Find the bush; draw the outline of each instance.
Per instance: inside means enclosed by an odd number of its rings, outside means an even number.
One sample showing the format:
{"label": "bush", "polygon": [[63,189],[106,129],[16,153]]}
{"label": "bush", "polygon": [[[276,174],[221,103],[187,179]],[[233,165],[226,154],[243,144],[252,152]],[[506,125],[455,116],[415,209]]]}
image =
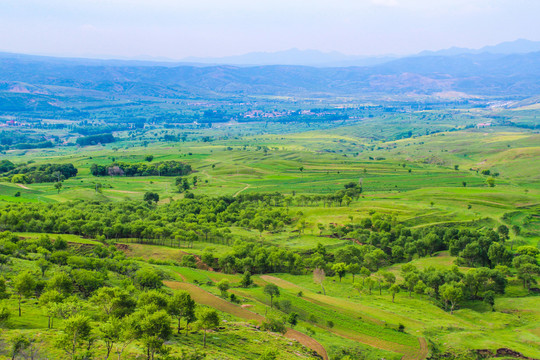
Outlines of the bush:
{"label": "bush", "polygon": [[261,328],[265,331],[269,331],[284,334],[287,330],[285,326],[282,322],[277,319],[273,318],[269,318],[262,324]]}

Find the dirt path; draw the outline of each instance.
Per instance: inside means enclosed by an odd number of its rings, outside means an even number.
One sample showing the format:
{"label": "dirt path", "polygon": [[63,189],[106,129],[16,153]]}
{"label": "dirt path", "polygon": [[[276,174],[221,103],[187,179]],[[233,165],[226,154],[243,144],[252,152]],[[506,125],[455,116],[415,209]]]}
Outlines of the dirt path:
{"label": "dirt path", "polygon": [[[196,302],[207,305],[219,310],[247,320],[256,320],[261,322],[265,320],[263,316],[224,300],[216,296],[193,284],[185,282],[168,281],[164,281],[165,285],[173,289],[180,289],[188,291]],[[328,360],[328,356],[326,351],[322,345],[310,337],[302,333],[295,330],[290,329],[286,332],[285,337],[295,340],[304,346],[316,351],[324,360]]]}
{"label": "dirt path", "polygon": [[17,183],[16,185],[21,188],[28,190],[30,190],[32,189],[22,184]]}
{"label": "dirt path", "polygon": [[[426,358],[428,351],[426,340],[423,338],[419,338],[419,349],[414,348],[373,337],[362,334],[354,334],[338,329],[334,328],[329,331],[346,338],[360,342],[373,347],[403,354],[401,360],[422,360]],[[351,302],[340,299],[332,298],[332,302],[329,302],[326,296],[320,294],[316,294],[304,288],[290,282],[274,276],[268,275],[262,275],[261,279],[279,286],[283,288],[296,291],[301,290],[304,294],[303,298],[308,301],[312,302],[316,304],[325,305],[332,307],[339,306],[343,309],[347,309],[351,306]],[[365,308],[360,304],[354,303],[362,313],[362,318],[370,322],[381,325],[381,321],[366,314],[369,313],[369,308]]]}
{"label": "dirt path", "polygon": [[422,337],[420,337],[419,340],[420,348],[419,352],[416,357],[410,359],[417,360],[421,360],[425,359],[428,355],[429,351],[428,345],[426,339]]}
{"label": "dirt path", "polygon": [[250,184],[246,184],[246,186],[242,189],[236,192],[233,196],[234,197],[238,196],[240,193],[246,190],[252,186]]}

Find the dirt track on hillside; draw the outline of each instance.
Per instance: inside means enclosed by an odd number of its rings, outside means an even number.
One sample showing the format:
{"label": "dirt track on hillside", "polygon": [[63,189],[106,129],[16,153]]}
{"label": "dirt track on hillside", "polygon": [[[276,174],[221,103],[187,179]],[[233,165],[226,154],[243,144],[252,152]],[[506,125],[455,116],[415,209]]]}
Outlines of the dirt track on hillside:
{"label": "dirt track on hillside", "polygon": [[[251,311],[231,303],[220,298],[193,284],[185,282],[169,281],[164,281],[164,284],[168,287],[174,289],[180,289],[188,291],[194,300],[198,303],[203,304],[247,320],[254,320],[262,322],[266,319],[264,317]],[[317,352],[324,360],[328,360],[328,356],[326,351],[323,346],[314,339],[298,331],[292,329],[288,329],[284,336],[297,341],[304,346]]]}

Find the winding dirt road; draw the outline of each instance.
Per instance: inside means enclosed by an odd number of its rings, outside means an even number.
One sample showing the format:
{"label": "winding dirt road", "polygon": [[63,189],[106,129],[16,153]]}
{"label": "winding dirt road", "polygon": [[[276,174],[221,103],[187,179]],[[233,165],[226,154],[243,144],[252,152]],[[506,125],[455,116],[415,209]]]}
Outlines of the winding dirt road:
{"label": "winding dirt road", "polygon": [[[219,310],[247,320],[256,320],[262,323],[265,319],[263,316],[224,300],[191,283],[174,281],[164,281],[164,284],[171,289],[180,289],[188,291],[194,300],[199,303],[212,307]],[[324,347],[314,339],[298,331],[292,329],[288,329],[284,336],[297,341],[304,346],[313,350],[319,354],[324,360],[328,360],[328,356]]]}

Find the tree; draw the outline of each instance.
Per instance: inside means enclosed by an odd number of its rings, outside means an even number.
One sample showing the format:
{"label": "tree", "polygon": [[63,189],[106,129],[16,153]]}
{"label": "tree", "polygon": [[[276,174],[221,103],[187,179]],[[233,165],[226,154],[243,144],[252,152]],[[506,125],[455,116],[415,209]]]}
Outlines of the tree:
{"label": "tree", "polygon": [[156,352],[162,350],[165,339],[166,340],[171,336],[172,330],[170,326],[171,319],[165,310],[159,310],[155,311],[155,307],[151,306],[146,306],[132,314],[130,323],[136,338],[145,346],[147,354],[147,360],[153,360]]}
{"label": "tree", "polygon": [[21,310],[21,302],[24,297],[30,297],[33,293],[36,287],[35,275],[28,271],[25,271],[16,276],[13,281],[13,288],[15,292],[18,296],[18,309],[19,317],[22,315]]}
{"label": "tree", "polygon": [[117,288],[105,287],[100,287],[94,294],[90,300],[90,302],[97,306],[102,312],[105,318],[113,317],[122,318],[130,314],[134,311],[137,304],[135,300],[128,291]]}
{"label": "tree", "polygon": [[58,193],[59,193],[62,187],[62,182],[56,182],[54,185],[54,186]]}
{"label": "tree", "polygon": [[394,302],[395,296],[396,294],[400,292],[400,288],[399,285],[394,283],[395,284],[392,284],[389,290],[392,295],[392,302]]}
{"label": "tree", "polygon": [[484,294],[483,302],[487,304],[491,307],[492,311],[494,311],[495,297],[495,292],[490,290]]}
{"label": "tree", "polygon": [[16,336],[10,340],[11,346],[10,352],[11,360],[14,360],[23,350],[27,348],[31,345],[31,341],[23,335],[18,335]]}
{"label": "tree", "polygon": [[43,278],[45,274],[45,273],[50,266],[52,264],[44,258],[40,258],[37,262],[36,260],[36,265],[40,268],[42,276]]}
{"label": "tree", "polygon": [[243,276],[240,282],[242,288],[247,288],[253,284],[253,280],[251,278],[251,274],[249,271],[245,271]]}
{"label": "tree", "polygon": [[352,263],[347,266],[347,272],[349,272],[352,276],[352,281],[354,284],[355,280],[355,275],[359,274],[361,270],[361,268],[359,264],[357,263]]}
{"label": "tree", "polygon": [[425,283],[421,280],[419,280],[414,287],[414,292],[420,295],[425,293],[426,287]]}
{"label": "tree", "polygon": [[364,285],[364,282],[366,278],[370,277],[371,273],[371,271],[367,268],[363,266],[360,271],[360,275],[362,278],[362,285]]}
{"label": "tree", "polygon": [[524,263],[518,267],[517,275],[519,279],[523,281],[523,285],[529,292],[531,288],[531,284],[536,284],[535,276],[540,274],[540,267],[532,263]]}
{"label": "tree", "polygon": [[112,317],[105,322],[100,323],[97,329],[97,334],[99,339],[105,343],[106,350],[106,354],[105,359],[109,358],[114,345],[120,341],[122,330],[122,323],[120,319]]}
{"label": "tree", "polygon": [[338,275],[339,279],[340,283],[341,281],[343,276],[345,276],[347,269],[347,265],[344,263],[337,263],[332,266],[332,270]]}
{"label": "tree", "polygon": [[287,322],[293,327],[298,323],[299,314],[298,314],[295,312],[291,312],[287,318]]}
{"label": "tree", "polygon": [[365,285],[368,289],[369,291],[369,295],[373,294],[372,293],[372,289],[374,285],[376,282],[377,281],[372,278],[373,277],[369,277],[365,279]]}
{"label": "tree", "polygon": [[280,292],[278,287],[274,284],[267,284],[264,288],[264,293],[270,296],[271,302],[271,309],[273,306],[273,299],[274,297],[278,297],[280,296]]}
{"label": "tree", "polygon": [[168,311],[170,315],[178,319],[178,325],[177,330],[180,334],[181,326],[181,319],[184,318],[186,319],[186,336],[187,334],[187,329],[190,322],[194,320],[195,314],[196,303],[195,302],[187,291],[176,291],[169,302]]}
{"label": "tree", "polygon": [[221,293],[222,297],[227,297],[227,291],[229,290],[230,286],[229,282],[227,279],[223,279],[217,283],[217,286]]}
{"label": "tree", "polygon": [[489,187],[494,187],[495,185],[495,179],[492,177],[490,177],[486,179],[486,183],[487,183]]}
{"label": "tree", "polygon": [[216,310],[208,308],[201,308],[197,314],[198,322],[199,327],[204,330],[203,343],[203,347],[206,347],[206,336],[207,330],[217,327],[219,324],[219,316]]}
{"label": "tree", "polygon": [[157,203],[159,200],[159,196],[157,193],[153,192],[146,192],[143,197],[144,201],[148,202],[149,203],[153,202]]}
{"label": "tree", "polygon": [[325,294],[325,289],[323,284],[325,279],[325,273],[323,269],[321,268],[315,268],[313,271],[313,275],[314,281],[320,285],[323,291],[324,296]]}
{"label": "tree", "polygon": [[73,359],[77,358],[77,354],[79,347],[81,347],[84,341],[89,339],[91,334],[92,329],[90,323],[90,318],[84,315],[78,314],[71,317],[64,322],[63,334],[59,338],[57,344]]}
{"label": "tree", "polygon": [[57,305],[62,302],[63,298],[59,292],[55,290],[49,290],[42,293],[39,299],[39,304],[44,308],[46,313],[48,317],[48,327],[50,330],[53,326],[54,315],[55,316],[57,312]]}
{"label": "tree", "polygon": [[149,162],[153,162],[151,161],[155,158],[154,157],[153,155],[148,155],[146,156],[145,157],[145,161]]}
{"label": "tree", "polygon": [[148,268],[145,269],[141,269],[136,272],[134,281],[144,290],[149,289],[160,289],[163,285],[161,277],[155,270]]}
{"label": "tree", "polygon": [[459,284],[455,282],[446,283],[439,287],[439,292],[441,297],[446,304],[450,303],[450,309],[452,315],[453,311],[456,305],[462,300],[463,296],[463,289]]}

